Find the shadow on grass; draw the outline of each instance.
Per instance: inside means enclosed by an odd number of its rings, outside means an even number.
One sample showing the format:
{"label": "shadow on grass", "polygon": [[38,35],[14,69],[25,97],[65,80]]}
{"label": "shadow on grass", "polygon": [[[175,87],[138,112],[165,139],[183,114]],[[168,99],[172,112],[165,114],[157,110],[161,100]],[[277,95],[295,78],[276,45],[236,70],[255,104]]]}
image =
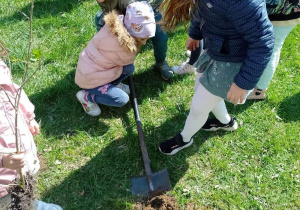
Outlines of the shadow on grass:
{"label": "shadow on grass", "polygon": [[75,96],[76,93],[79,89],[74,82],[75,71],[72,71],[66,75],[63,79],[56,82],[51,87],[42,89],[34,94],[30,95],[30,100],[35,104],[35,108],[36,120],[41,121],[41,125],[46,137],[53,136],[60,136],[64,135],[68,133],[73,133],[77,130],[93,130],[95,135],[103,135],[108,129],[106,125],[97,118],[89,117],[84,113],[80,104],[77,100]]}
{"label": "shadow on grass", "polygon": [[[42,200],[59,204],[66,209],[72,209],[76,210],[87,209],[130,209],[132,204],[134,204],[138,198],[131,196],[130,187],[130,178],[137,176],[145,176],[144,168],[141,155],[139,141],[134,120],[128,116],[133,114],[133,113],[131,102],[122,108],[115,108],[103,106],[103,113],[99,119],[108,119],[118,117],[122,118],[123,124],[126,128],[126,136],[112,141],[103,149],[83,166],[78,169],[73,171],[58,185],[53,187],[42,195]],[[196,134],[195,139],[195,143],[189,148],[171,157],[161,154],[157,148],[159,143],[178,132],[183,128],[186,118],[186,112],[181,112],[168,120],[158,127],[146,125],[143,125],[144,133],[153,172],[156,172],[167,167],[172,187],[176,186],[177,182],[185,175],[189,167],[186,161],[187,158],[197,153],[204,142],[211,137],[217,135],[227,135],[223,132],[208,133],[201,131]],[[139,105],[144,100],[150,97],[157,97],[158,91],[163,91],[167,84],[161,81],[160,76],[154,73],[150,69],[138,74],[133,75]],[[56,83],[52,90],[42,90],[41,96],[45,96],[44,100],[49,101],[58,94],[64,95],[61,103],[65,103],[71,99],[73,104],[75,99],[74,96],[78,88],[73,84],[69,84],[68,89],[61,88],[61,84],[73,83],[74,72],[67,75],[65,79]],[[86,117],[81,121],[77,121],[72,129],[89,129],[82,124],[93,123],[94,119]],[[82,115],[75,113],[80,112],[84,115],[81,105],[76,100],[76,104],[70,111],[61,117],[68,118],[67,116],[72,114],[72,110],[75,111],[72,115]],[[62,128],[58,127],[54,129],[51,126],[42,128],[52,132],[56,132]],[[104,134],[107,129],[107,125],[101,132],[99,131],[98,135]],[[141,119],[143,123],[143,115]],[[48,97],[46,92],[49,92]]]}
{"label": "shadow on grass", "polygon": [[[125,209],[134,203],[136,198],[131,196],[130,187],[130,178],[133,176],[144,176],[145,174],[140,149],[139,141],[135,127],[135,123],[133,119],[128,116],[133,114],[131,102],[121,108],[117,108],[105,106],[101,106],[103,114],[98,118],[92,118],[85,114],[80,104],[76,101],[75,94],[79,89],[74,82],[74,70],[65,76],[62,80],[56,82],[51,87],[43,89],[30,97],[36,106],[36,117],[42,120],[42,127],[48,136],[58,136],[67,131],[86,130],[90,135],[99,136],[104,135],[109,128],[108,125],[103,123],[103,120],[119,118],[123,118],[123,124],[127,129],[126,136],[112,141],[85,165],[74,171],[58,185],[53,187],[43,194],[42,200],[56,203],[61,205],[66,209]],[[189,166],[186,162],[186,158],[196,153],[204,141],[213,134],[200,132],[197,136],[196,140],[192,147],[173,157],[169,157],[164,155],[159,152],[157,147],[161,141],[173,135],[183,128],[186,117],[186,113],[182,112],[172,117],[158,127],[144,125],[145,138],[152,164],[153,173],[163,168],[168,169],[172,186],[174,186],[186,172]],[[169,83],[164,82],[160,77],[159,72],[154,72],[150,69],[146,69],[145,71],[135,72],[133,76],[138,102],[140,104],[149,98],[159,97],[158,94],[164,91]],[[181,77],[174,79],[171,83],[175,82],[183,78]]]}
{"label": "shadow on grass", "polygon": [[285,98],[280,104],[278,112],[279,117],[283,119],[285,122],[300,121],[300,92],[292,96]]}
{"label": "shadow on grass", "polygon": [[[75,75],[75,71],[71,71],[60,80],[56,82],[50,87],[42,89],[38,92],[30,96],[31,101],[35,104],[37,119],[41,121],[41,126],[47,137],[52,136],[61,136],[67,133],[76,133],[77,130],[83,130],[88,131],[91,136],[100,136],[105,134],[109,128],[105,125],[104,120],[119,118],[124,118],[128,112],[132,110],[130,103],[126,104],[125,106],[120,108],[101,105],[102,114],[98,117],[91,117],[86,114],[82,108],[81,104],[77,100],[75,96],[77,91],[80,89],[74,82]],[[176,78],[175,81],[167,82],[162,80],[158,72],[152,69],[147,69],[140,73],[135,72],[133,76],[135,85],[135,88],[139,105],[144,100],[150,98],[156,98],[161,91],[162,93],[170,83],[178,81]]]}
{"label": "shadow on grass", "polygon": [[[125,137],[112,141],[102,150],[82,167],[74,171],[58,185],[53,187],[42,195],[42,200],[56,203],[61,205],[66,209],[74,210],[89,209],[130,209],[130,206],[136,202],[136,197],[131,196],[130,185],[130,178],[137,176],[145,176],[137,133],[135,127],[135,122],[124,116],[124,121],[128,129]],[[173,135],[176,129],[184,126],[184,121],[186,117],[185,112],[175,116],[164,123],[160,127],[156,127],[144,125],[144,133],[153,172],[159,171],[164,168],[167,168],[172,186],[174,187],[177,183],[185,174],[189,167],[185,159],[198,152],[204,141],[212,135],[223,135],[224,133],[217,132],[213,134],[201,132],[196,136],[194,144],[189,148],[171,157],[164,155],[159,152],[157,147],[161,141],[168,137]],[[176,125],[174,127],[174,122],[181,122]]]}
{"label": "shadow on grass", "polygon": [[[35,1],[34,3],[34,7],[33,18],[36,19],[42,18],[44,16],[48,15],[55,16],[63,14],[64,12],[68,12],[79,6],[84,0],[66,0],[62,1],[58,0],[54,1],[45,0],[41,0],[39,1]],[[24,14],[23,16],[20,12],[27,14],[29,14],[31,5],[29,2],[27,5],[21,8],[16,8],[20,11],[16,11],[13,15],[5,17],[4,16],[1,21],[8,22],[25,19]]]}
{"label": "shadow on grass", "polygon": [[244,104],[238,105],[235,106],[235,105],[226,101],[226,105],[228,112],[231,116],[236,116],[242,113],[247,109],[252,106],[255,102],[255,101],[251,100],[253,101],[246,101]]}

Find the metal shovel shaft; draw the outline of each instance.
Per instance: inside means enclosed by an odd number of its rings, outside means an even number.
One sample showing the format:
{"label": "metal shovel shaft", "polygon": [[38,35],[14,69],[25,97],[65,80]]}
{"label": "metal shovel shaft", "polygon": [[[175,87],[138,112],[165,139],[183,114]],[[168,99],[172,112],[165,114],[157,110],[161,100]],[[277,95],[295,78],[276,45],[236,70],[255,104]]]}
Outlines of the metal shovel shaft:
{"label": "metal shovel shaft", "polygon": [[131,179],[131,185],[132,183],[131,190],[133,195],[154,196],[162,193],[166,191],[171,190],[171,186],[167,169],[163,169],[157,172],[153,173],[150,166],[150,162],[146,146],[143,132],[142,125],[139,113],[138,106],[133,83],[133,80],[131,76],[129,76],[129,82],[130,90],[132,98],[132,101],[134,112],[138,133],[140,144],[143,160],[145,170],[146,174],[146,177],[136,177]]}
{"label": "metal shovel shaft", "polygon": [[139,113],[137,100],[134,88],[132,76],[129,76],[129,82],[130,92],[132,97],[132,101],[134,112],[136,122],[138,133],[142,155],[143,160],[146,174],[146,177],[148,182],[148,186],[150,191],[153,191],[152,174],[153,174],[150,165],[150,161],[147,150],[142,129],[142,125]]}

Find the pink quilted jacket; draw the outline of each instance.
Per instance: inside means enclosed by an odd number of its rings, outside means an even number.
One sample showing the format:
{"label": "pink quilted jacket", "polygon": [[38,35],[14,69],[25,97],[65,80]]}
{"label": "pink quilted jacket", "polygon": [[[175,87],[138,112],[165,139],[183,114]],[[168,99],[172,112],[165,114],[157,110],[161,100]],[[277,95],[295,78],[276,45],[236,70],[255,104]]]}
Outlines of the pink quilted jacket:
{"label": "pink quilted jacket", "polygon": [[[0,58],[0,86],[3,88],[0,88],[0,197],[6,196],[7,192],[7,185],[18,176],[18,173],[14,170],[3,168],[2,161],[2,153],[16,152],[15,137],[14,133],[15,119],[15,111],[4,91],[5,90],[13,102],[16,95],[16,90],[20,87],[12,82],[11,78],[11,74],[9,69],[4,62]],[[25,165],[23,169],[23,173],[27,172],[31,172],[33,174],[37,172],[39,168],[39,161],[37,155],[37,149],[35,144],[31,133],[28,126],[31,120],[33,120],[35,116],[34,113],[34,106],[29,100],[27,96],[24,91],[21,94],[20,106],[19,111],[18,126],[20,137],[20,145],[21,151],[25,151]]]}
{"label": "pink quilted jacket", "polygon": [[78,86],[85,89],[91,89],[111,82],[120,77],[122,72],[123,66],[133,63],[137,50],[136,43],[133,37],[128,32],[124,26],[122,20],[123,16],[119,16],[114,12],[112,12],[107,14],[104,18],[106,24],[92,39],[88,44],[88,45],[80,54],[75,77],[75,81]]}

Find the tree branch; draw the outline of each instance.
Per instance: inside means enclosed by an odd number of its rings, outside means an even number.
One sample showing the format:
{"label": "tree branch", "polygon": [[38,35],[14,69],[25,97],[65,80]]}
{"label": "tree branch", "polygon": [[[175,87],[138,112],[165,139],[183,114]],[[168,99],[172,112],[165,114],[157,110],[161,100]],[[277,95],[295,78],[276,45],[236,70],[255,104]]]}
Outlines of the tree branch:
{"label": "tree branch", "polygon": [[15,106],[11,100],[10,96],[8,94],[4,88],[0,85],[0,90],[3,90],[7,97],[10,103],[13,107],[15,110]]}

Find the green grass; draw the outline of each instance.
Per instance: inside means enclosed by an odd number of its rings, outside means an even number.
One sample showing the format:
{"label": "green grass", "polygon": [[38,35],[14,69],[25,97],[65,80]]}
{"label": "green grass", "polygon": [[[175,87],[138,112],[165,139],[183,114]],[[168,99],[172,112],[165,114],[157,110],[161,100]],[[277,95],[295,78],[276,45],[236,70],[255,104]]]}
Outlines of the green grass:
{"label": "green grass", "polygon": [[[188,204],[196,208],[221,209],[300,209],[300,203],[300,85],[300,46],[299,42],[300,30],[299,25],[287,38],[281,53],[281,59],[273,80],[267,92],[268,96],[267,100],[258,102],[248,102],[244,105],[235,107],[228,103],[229,113],[237,117],[241,127],[234,133],[219,132],[209,133],[200,130],[195,137],[195,143],[189,148],[172,157],[163,155],[156,149],[160,142],[181,131],[188,113],[193,91],[194,77],[191,75],[177,76],[170,82],[164,82],[153,68],[154,60],[151,42],[146,45],[135,61],[136,69],[134,78],[147,146],[154,172],[167,167],[173,188],[171,192],[183,209]],[[34,12],[33,47],[36,53],[41,55],[42,66],[34,78],[26,85],[25,90],[36,107],[36,118],[41,124],[41,134],[35,138],[41,158],[44,165],[38,175],[37,197],[47,202],[57,203],[67,209],[132,209],[135,201],[130,192],[130,177],[144,174],[136,127],[133,112],[130,103],[122,108],[101,106],[103,114],[98,118],[93,118],[86,115],[74,96],[79,89],[74,82],[74,74],[79,54],[95,32],[93,18],[99,7],[94,1],[74,0],[41,0],[35,2]],[[11,52],[14,79],[18,82],[23,72],[27,49],[29,23],[14,7],[28,14],[30,1],[12,0],[3,0],[0,6],[0,38]],[[183,27],[178,27],[175,32],[169,34],[168,60],[171,66],[185,61],[185,42],[187,35]],[[31,67],[37,66],[37,61]]]}

